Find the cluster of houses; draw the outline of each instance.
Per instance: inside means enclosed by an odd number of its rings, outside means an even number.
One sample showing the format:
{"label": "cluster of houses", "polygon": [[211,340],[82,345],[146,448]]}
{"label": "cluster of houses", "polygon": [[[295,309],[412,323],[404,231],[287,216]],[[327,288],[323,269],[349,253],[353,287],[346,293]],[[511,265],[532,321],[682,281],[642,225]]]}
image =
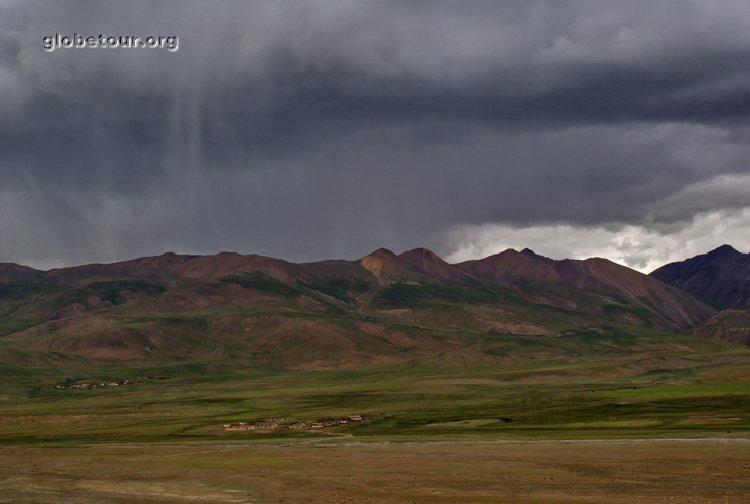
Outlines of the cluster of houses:
{"label": "cluster of houses", "polygon": [[142,383],[148,380],[169,380],[171,376],[149,376],[147,377],[138,377],[134,380],[123,379],[118,381],[98,382],[64,382],[66,383],[56,385],[55,388],[60,389],[91,389],[123,386],[130,385],[134,383]]}
{"label": "cluster of houses", "polygon": [[73,383],[68,383],[60,385],[56,385],[55,388],[60,389],[90,389],[123,386],[132,384],[133,382],[129,380],[118,380],[120,381],[102,382],[95,382]]}
{"label": "cluster of houses", "polygon": [[305,431],[312,430],[321,429],[354,423],[360,423],[367,420],[365,416],[358,414],[335,418],[322,418],[312,421],[308,420],[290,421],[283,418],[269,418],[261,420],[231,423],[223,425],[224,431],[241,431],[272,432],[280,430],[301,430]]}

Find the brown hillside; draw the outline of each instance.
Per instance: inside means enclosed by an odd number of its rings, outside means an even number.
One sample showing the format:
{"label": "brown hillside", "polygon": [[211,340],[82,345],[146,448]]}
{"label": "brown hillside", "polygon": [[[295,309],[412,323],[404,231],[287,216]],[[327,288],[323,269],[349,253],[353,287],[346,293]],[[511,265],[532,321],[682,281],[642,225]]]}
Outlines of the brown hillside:
{"label": "brown hillside", "polygon": [[568,308],[583,309],[625,301],[631,306],[645,310],[652,314],[658,327],[674,330],[688,330],[716,312],[687,294],[638,272],[604,259],[595,258],[583,261],[575,260],[553,260],[536,254],[528,249],[518,252],[511,248],[501,253],[484,259],[460,263],[455,266],[476,277],[502,285],[514,285],[519,287],[525,295],[535,300]]}
{"label": "brown hillside", "polygon": [[471,275],[448,263],[442,259],[433,252],[425,248],[420,247],[404,252],[397,256],[399,260],[410,265],[418,271],[432,278],[453,282],[465,282],[473,280]]}
{"label": "brown hillside", "polygon": [[210,257],[168,254],[109,264],[95,264],[43,272],[15,265],[0,265],[0,342],[0,360],[34,356],[64,360],[72,357],[111,362],[165,362],[198,359],[247,359],[276,367],[303,368],[337,367],[435,356],[469,362],[493,362],[497,354],[484,352],[500,338],[522,335],[538,337],[578,334],[603,334],[628,325],[688,332],[715,312],[689,295],[658,280],[603,259],[555,261],[528,250],[508,250],[485,259],[450,265],[428,249],[418,248],[399,255],[382,248],[356,261],[333,260],[296,264],[268,257],[225,252]]}
{"label": "brown hillside", "polygon": [[185,263],[175,270],[183,278],[194,280],[214,280],[233,275],[238,275],[250,272],[259,272],[282,281],[288,280],[292,271],[297,268],[293,265],[285,261],[268,257],[256,255],[242,255],[232,252],[224,252],[213,256],[202,256]]}
{"label": "brown hillside", "polygon": [[358,262],[366,269],[371,272],[380,283],[384,283],[389,281],[407,279],[428,279],[429,277],[407,262],[403,261],[390,250],[383,248],[379,248],[367,256],[361,258]]}
{"label": "brown hillside", "polygon": [[13,282],[31,282],[40,280],[43,274],[43,272],[21,265],[10,263],[0,263],[0,282],[4,282],[8,283]]}

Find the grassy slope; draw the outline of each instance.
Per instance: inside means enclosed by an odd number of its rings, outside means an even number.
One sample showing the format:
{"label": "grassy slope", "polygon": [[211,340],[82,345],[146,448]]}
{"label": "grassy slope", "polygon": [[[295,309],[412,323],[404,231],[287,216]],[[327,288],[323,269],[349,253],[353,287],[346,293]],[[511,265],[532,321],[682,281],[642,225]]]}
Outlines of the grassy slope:
{"label": "grassy slope", "polygon": [[592,342],[604,334],[621,331],[608,310],[598,316],[524,301],[496,287],[392,284],[377,292],[369,292],[363,284],[334,282],[324,285],[303,282],[293,287],[260,274],[225,278],[218,286],[188,285],[151,298],[103,308],[35,326],[40,320],[5,318],[0,322],[0,363],[75,365],[82,359],[103,363],[153,363],[186,360],[240,360],[277,368],[338,367],[440,357],[490,361],[504,360],[515,345],[512,335],[592,334]]}
{"label": "grassy slope", "polygon": [[[128,274],[112,270],[108,276],[85,270],[65,282],[49,280],[47,284],[7,284],[0,294],[0,363],[18,362],[18,352],[25,352],[24,362],[29,363],[82,358],[103,362],[151,362],[270,358],[269,348],[275,352],[269,366],[293,368],[305,366],[320,339],[329,339],[328,345],[321,345],[315,360],[330,366],[357,365],[411,358],[411,352],[426,348],[429,353],[440,346],[436,339],[442,333],[553,334],[621,324],[654,327],[651,313],[620,299],[577,292],[554,285],[534,286],[534,296],[523,296],[518,289],[477,282],[451,283],[435,279],[400,279],[378,285],[365,269],[334,261],[294,269],[296,277],[280,280],[260,271],[232,274],[213,280],[164,282],[147,270]],[[382,335],[386,331],[416,332],[420,343],[405,347]],[[533,298],[574,301],[568,309],[528,300]],[[280,340],[284,349],[293,349],[284,356],[268,345],[270,340]],[[361,321],[379,325],[375,335],[360,328]],[[294,334],[302,334],[309,344],[288,341]],[[251,318],[264,318],[273,322],[261,324]]]}
{"label": "grassy slope", "polygon": [[695,329],[692,333],[698,336],[737,342],[750,345],[750,308],[743,310],[727,310],[719,313]]}

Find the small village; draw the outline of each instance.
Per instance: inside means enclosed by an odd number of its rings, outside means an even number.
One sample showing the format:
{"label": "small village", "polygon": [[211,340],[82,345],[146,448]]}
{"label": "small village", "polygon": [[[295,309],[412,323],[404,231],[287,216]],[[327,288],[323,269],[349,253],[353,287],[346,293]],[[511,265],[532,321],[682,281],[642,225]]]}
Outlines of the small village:
{"label": "small village", "polygon": [[55,389],[92,389],[116,387],[131,385],[135,383],[142,383],[146,381],[157,380],[168,380],[172,378],[169,376],[150,376],[146,377],[138,377],[133,380],[128,379],[124,379],[113,381],[85,382],[73,381],[67,381],[62,384],[55,385]]}
{"label": "small village", "polygon": [[367,422],[369,418],[359,414],[355,414],[342,417],[332,418],[322,418],[315,420],[310,420],[290,421],[283,418],[270,418],[254,421],[239,422],[222,425],[225,431],[242,431],[265,432],[274,432],[283,430],[294,431],[307,431],[335,427],[343,425]]}

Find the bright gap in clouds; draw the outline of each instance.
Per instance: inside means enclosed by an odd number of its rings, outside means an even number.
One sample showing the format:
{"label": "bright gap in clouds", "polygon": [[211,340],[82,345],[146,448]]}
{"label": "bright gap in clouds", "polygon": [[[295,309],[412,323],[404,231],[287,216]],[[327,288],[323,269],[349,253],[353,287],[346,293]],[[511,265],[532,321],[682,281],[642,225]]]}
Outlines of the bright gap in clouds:
{"label": "bright gap in clouds", "polygon": [[657,231],[641,226],[628,225],[617,228],[581,227],[566,225],[555,225],[539,226],[516,229],[504,225],[490,224],[457,226],[447,234],[448,243],[457,244],[445,259],[452,263],[487,257],[509,248],[521,249],[525,247],[531,248],[538,254],[555,259],[584,259],[592,257],[602,257],[643,272],[648,273],[665,264],[686,259],[709,251],[726,243],[743,252],[750,250],[750,236],[747,232],[750,227],[750,207],[736,212],[710,212],[699,215],[690,223],[679,229]]}

